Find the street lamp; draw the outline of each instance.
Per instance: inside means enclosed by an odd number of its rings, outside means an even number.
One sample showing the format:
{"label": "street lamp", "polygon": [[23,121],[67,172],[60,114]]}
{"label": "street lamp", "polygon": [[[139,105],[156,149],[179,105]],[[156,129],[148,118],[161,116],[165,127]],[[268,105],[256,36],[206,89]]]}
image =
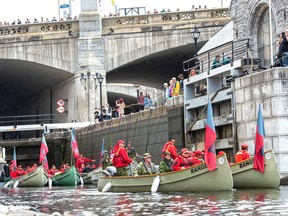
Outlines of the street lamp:
{"label": "street lamp", "polygon": [[195,56],[197,56],[197,49],[198,51],[197,46],[197,41],[200,36],[200,31],[196,26],[195,24],[195,26],[191,33],[192,35],[193,40],[194,38],[195,48]]}
{"label": "street lamp", "polygon": [[104,80],[104,76],[102,76],[101,74],[97,76],[98,81],[100,84],[100,110],[101,114],[100,112],[100,118],[102,122],[103,120],[103,116],[102,101],[102,84]]}
{"label": "street lamp", "polygon": [[[197,53],[198,49],[197,48],[197,41],[200,36],[200,31],[196,26],[195,24],[195,26],[191,33],[192,35],[193,40],[194,38],[195,50],[195,56],[196,58],[197,57]],[[197,66],[198,62],[198,61],[195,57],[195,64],[195,65],[198,70],[198,64]]]}

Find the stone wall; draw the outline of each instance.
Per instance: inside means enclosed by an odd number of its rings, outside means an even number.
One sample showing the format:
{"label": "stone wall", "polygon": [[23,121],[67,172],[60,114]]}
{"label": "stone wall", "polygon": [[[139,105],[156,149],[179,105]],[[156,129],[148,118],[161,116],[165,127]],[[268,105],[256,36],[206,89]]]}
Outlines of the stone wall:
{"label": "stone wall", "polygon": [[288,68],[276,68],[274,69],[266,70],[261,72],[257,72],[254,74],[240,78],[235,80],[236,96],[236,114],[237,130],[239,146],[243,143],[248,143],[250,154],[254,155],[254,150],[257,119],[258,107],[259,103],[261,103],[263,107],[263,115],[266,133],[265,140],[265,150],[273,149],[274,151],[280,168],[281,176],[284,177],[288,175],[288,123],[287,119],[288,115]]}
{"label": "stone wall", "polygon": [[[119,118],[89,126],[75,131],[79,147],[79,151],[86,157],[96,159],[96,163],[99,164],[100,154],[102,143],[104,138],[104,143],[105,149],[109,151],[111,147],[115,145],[119,139],[123,139],[126,143],[131,140],[133,146],[136,148],[138,154],[143,155],[146,151],[153,155],[153,160],[155,163],[159,163],[161,159],[161,153],[164,143],[167,142],[169,137],[172,137],[176,139],[176,145],[179,152],[184,145],[183,126],[183,103],[181,104],[182,99],[176,99],[176,102],[171,107],[162,106],[146,111],[135,113]],[[71,155],[70,146],[70,133],[66,133],[65,157],[65,161],[70,162]]]}

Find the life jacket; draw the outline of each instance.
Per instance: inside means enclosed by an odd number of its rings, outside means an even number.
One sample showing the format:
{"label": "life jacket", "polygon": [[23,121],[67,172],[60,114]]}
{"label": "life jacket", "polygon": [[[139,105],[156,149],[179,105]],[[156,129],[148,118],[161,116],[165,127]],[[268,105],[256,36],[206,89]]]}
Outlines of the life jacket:
{"label": "life jacket", "polygon": [[237,163],[243,160],[242,157],[242,155],[244,151],[242,150],[240,150],[236,153],[235,158],[235,162]]}
{"label": "life jacket", "polygon": [[119,155],[119,151],[120,151],[122,147],[118,146],[115,146],[114,148],[114,152],[112,162],[114,166],[115,166],[121,162],[122,160],[121,161],[121,156]]}

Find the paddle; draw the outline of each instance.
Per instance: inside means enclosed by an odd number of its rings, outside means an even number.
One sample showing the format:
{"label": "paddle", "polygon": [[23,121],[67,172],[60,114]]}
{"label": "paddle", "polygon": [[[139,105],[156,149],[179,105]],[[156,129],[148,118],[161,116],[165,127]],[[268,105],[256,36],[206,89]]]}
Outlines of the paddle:
{"label": "paddle", "polygon": [[158,174],[157,177],[154,178],[151,188],[151,191],[152,193],[156,193],[158,189],[160,182],[160,177]]}
{"label": "paddle", "polygon": [[4,188],[6,188],[10,186],[11,182],[12,181],[8,181],[4,186]]}
{"label": "paddle", "polygon": [[51,178],[48,178],[48,186],[51,187],[52,187],[52,182]]}
{"label": "paddle", "polygon": [[82,177],[80,175],[80,179],[79,177],[81,185],[83,186],[84,185],[84,181]]}
{"label": "paddle", "polygon": [[18,180],[14,183],[13,188],[17,188],[18,184],[19,184],[19,180]]}
{"label": "paddle", "polygon": [[102,192],[106,192],[110,191],[110,190],[112,186],[111,182],[108,183],[103,187]]}

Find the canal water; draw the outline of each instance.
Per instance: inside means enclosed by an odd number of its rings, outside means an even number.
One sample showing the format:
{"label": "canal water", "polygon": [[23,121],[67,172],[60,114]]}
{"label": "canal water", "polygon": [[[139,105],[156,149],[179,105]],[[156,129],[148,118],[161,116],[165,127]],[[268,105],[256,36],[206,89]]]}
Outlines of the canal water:
{"label": "canal water", "polygon": [[58,212],[62,215],[101,215],[105,216],[110,215],[165,215],[169,216],[176,215],[272,215],[288,215],[288,186],[282,186],[278,189],[270,189],[236,190],[222,192],[196,193],[157,193],[153,194],[149,193],[100,193],[94,185],[89,186],[41,188],[32,188],[0,189],[1,201],[9,205],[28,205],[39,210],[40,212],[50,214]]}

